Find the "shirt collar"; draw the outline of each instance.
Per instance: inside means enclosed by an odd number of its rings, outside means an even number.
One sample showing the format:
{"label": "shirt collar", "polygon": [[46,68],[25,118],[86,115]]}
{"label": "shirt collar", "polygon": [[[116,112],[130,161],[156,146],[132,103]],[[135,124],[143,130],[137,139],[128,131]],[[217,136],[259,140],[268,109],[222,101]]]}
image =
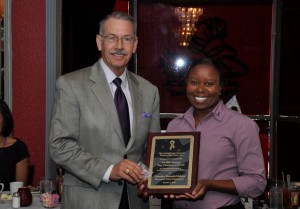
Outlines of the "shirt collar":
{"label": "shirt collar", "polygon": [[[117,77],[109,68],[105,63],[101,57],[100,62],[100,64],[102,68],[104,71],[106,77],[109,84],[113,82],[113,80]],[[127,67],[121,76],[118,77],[122,80],[122,84],[123,82],[125,89],[126,87],[128,82],[127,81]]]}
{"label": "shirt collar", "polygon": [[213,110],[212,113],[217,120],[222,121],[224,111],[223,107],[224,109],[224,104],[222,100],[221,99]]}
{"label": "shirt collar", "polygon": [[[221,99],[216,106],[212,111],[212,112],[208,114],[205,118],[205,120],[206,120],[211,117],[215,117],[218,121],[222,121],[222,120],[224,113],[224,107],[225,107],[223,102]],[[187,112],[179,117],[185,117],[186,119],[190,117],[189,116],[193,117],[193,113],[194,109],[195,108],[191,107],[186,111]]]}

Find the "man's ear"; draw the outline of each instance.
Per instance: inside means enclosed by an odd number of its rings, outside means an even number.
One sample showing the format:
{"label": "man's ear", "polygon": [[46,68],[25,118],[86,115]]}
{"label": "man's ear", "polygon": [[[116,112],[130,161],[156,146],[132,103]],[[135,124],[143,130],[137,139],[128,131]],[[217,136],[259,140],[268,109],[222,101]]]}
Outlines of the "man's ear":
{"label": "man's ear", "polygon": [[98,50],[101,51],[102,49],[102,40],[100,35],[96,35],[96,42]]}
{"label": "man's ear", "polygon": [[134,43],[133,49],[133,53],[135,53],[137,49],[138,42],[138,38],[137,37]]}

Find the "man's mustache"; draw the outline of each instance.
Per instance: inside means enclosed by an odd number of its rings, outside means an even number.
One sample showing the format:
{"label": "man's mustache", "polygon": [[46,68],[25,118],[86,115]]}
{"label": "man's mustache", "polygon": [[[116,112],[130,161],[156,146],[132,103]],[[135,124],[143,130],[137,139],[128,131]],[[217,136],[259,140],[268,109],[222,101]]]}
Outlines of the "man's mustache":
{"label": "man's mustache", "polygon": [[120,49],[116,49],[110,53],[113,53],[111,54],[120,55],[127,55],[127,54],[124,50]]}

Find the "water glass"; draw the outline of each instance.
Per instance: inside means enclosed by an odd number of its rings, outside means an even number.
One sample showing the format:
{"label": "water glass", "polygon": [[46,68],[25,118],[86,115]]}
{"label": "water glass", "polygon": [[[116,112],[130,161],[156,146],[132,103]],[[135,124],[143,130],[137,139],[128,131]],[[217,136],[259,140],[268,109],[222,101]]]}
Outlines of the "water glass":
{"label": "water glass", "polygon": [[271,182],[271,185],[269,194],[270,204],[270,208],[275,209],[283,209],[283,186],[282,181],[274,180],[274,182]]}
{"label": "water glass", "polygon": [[44,194],[51,194],[53,189],[53,184],[51,179],[44,179],[40,181],[40,201],[42,196]]}

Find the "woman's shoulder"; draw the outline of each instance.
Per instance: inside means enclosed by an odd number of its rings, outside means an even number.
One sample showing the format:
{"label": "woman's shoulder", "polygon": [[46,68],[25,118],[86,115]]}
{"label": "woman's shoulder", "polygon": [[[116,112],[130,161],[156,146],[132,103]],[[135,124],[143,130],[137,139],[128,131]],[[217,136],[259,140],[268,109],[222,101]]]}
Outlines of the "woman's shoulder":
{"label": "woman's shoulder", "polygon": [[172,132],[173,131],[191,131],[191,124],[193,121],[194,120],[193,117],[190,112],[191,111],[190,109],[192,108],[190,108],[183,114],[176,114],[176,117],[174,118],[168,123],[167,130]]}
{"label": "woman's shoulder", "polygon": [[6,137],[6,147],[12,146],[12,145],[16,143],[17,139],[16,139],[12,137]]}
{"label": "woman's shoulder", "polygon": [[225,112],[224,110],[224,113],[222,121],[226,123],[226,124],[230,126],[235,127],[236,130],[241,131],[247,129],[251,128],[249,129],[255,128],[253,129],[257,130],[259,129],[257,123],[247,115],[244,114],[228,108],[227,107]]}
{"label": "woman's shoulder", "polygon": [[6,146],[6,152],[7,156],[8,156],[16,163],[30,156],[28,148],[24,141],[20,140],[19,138],[11,137],[7,137],[9,144],[10,145]]}
{"label": "woman's shoulder", "polygon": [[21,140],[22,139],[11,137],[7,137],[7,147],[12,146],[23,147],[27,149],[27,147],[26,143]]}

